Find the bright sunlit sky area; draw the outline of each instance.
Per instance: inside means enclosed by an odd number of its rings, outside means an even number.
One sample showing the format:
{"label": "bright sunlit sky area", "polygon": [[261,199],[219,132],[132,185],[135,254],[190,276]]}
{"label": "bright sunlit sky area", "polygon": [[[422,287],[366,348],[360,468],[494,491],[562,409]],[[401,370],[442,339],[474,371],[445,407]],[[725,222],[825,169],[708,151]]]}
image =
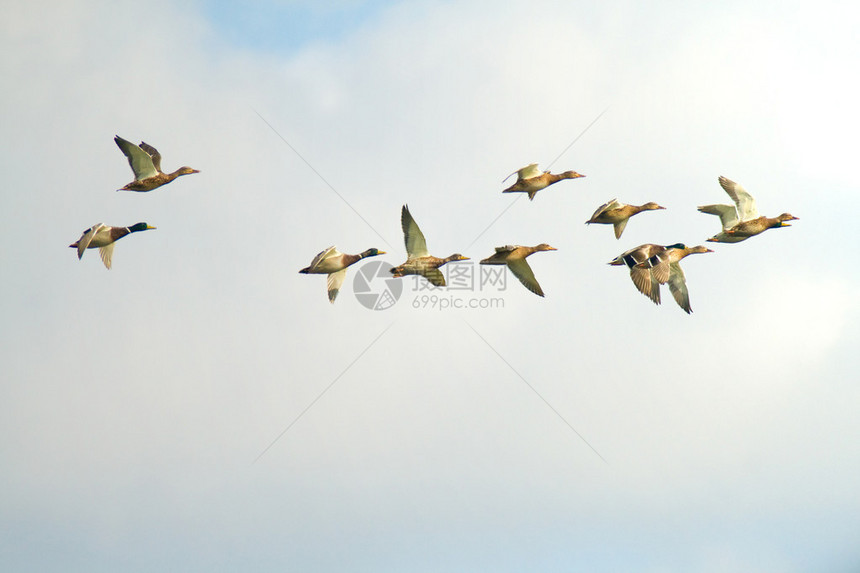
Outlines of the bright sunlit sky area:
{"label": "bright sunlit sky area", "polygon": [[[0,487],[0,559],[4,571],[743,572],[855,572],[860,570],[860,273],[854,263],[860,195],[855,172],[860,115],[858,8],[847,2],[692,2],[394,1],[126,2],[13,0],[4,4],[0,30],[2,185],[0,193]],[[390,308],[368,310],[356,296],[362,264],[399,265],[406,257],[399,216],[406,203],[437,257],[461,252],[474,279],[497,245],[548,243],[558,249],[528,258],[546,298],[535,296],[508,273],[503,284],[429,290],[409,276]],[[681,243],[714,249],[683,260],[693,313],[683,313],[664,286],[659,307],[637,292],[626,269],[605,264],[639,243]],[[737,244],[704,243],[721,225],[697,206],[731,201],[716,181],[721,174],[744,185],[768,217],[788,211],[800,219]],[[115,192],[134,177],[113,136],[156,146],[166,172],[186,165],[201,170],[148,193]],[[376,248],[387,253],[352,266],[334,305],[327,300],[324,277],[297,273],[330,244],[349,254]],[[92,249],[80,259],[68,245],[98,222],[121,227],[144,221],[158,228],[120,239],[108,271]],[[502,193],[504,177],[529,163],[586,174],[527,196]],[[667,207],[633,217],[619,240],[608,225],[583,225],[598,206],[612,198]],[[381,293],[392,284],[376,276],[369,287]]]}

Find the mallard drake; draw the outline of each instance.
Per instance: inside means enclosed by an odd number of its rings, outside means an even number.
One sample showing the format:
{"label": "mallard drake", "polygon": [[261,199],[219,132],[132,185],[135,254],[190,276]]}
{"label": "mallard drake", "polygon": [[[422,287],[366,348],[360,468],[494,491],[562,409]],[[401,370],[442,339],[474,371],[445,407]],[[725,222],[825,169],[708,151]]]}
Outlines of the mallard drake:
{"label": "mallard drake", "polygon": [[299,273],[306,274],[326,274],[328,296],[330,303],[334,303],[340,289],[344,281],[348,267],[365,258],[385,254],[386,253],[375,248],[369,249],[361,253],[353,255],[339,252],[335,246],[331,246],[316,255],[309,266],[300,270]]}
{"label": "mallard drake", "polygon": [[517,175],[517,180],[513,185],[502,191],[503,193],[524,192],[528,194],[529,200],[533,200],[537,192],[555,183],[564,179],[574,179],[586,176],[573,171],[567,171],[557,174],[553,174],[548,171],[539,171],[537,163],[533,163],[514,172],[504,179],[503,182],[515,174]]}
{"label": "mallard drake", "polygon": [[516,245],[508,245],[495,248],[495,253],[489,257],[480,261],[480,264],[493,265],[506,265],[511,271],[527,289],[543,298],[544,294],[531,268],[525,259],[532,254],[539,251],[551,251],[558,250],[545,243],[532,247]]}
{"label": "mallard drake", "polygon": [[116,135],[114,141],[127,158],[136,179],[118,190],[124,190],[142,192],[146,192],[171,182],[179,176],[200,172],[190,167],[184,166],[171,173],[165,173],[161,171],[161,156],[155,148],[143,142],[138,146]]}
{"label": "mallard drake", "polygon": [[708,239],[709,242],[732,243],[740,242],[750,237],[761,233],[768,229],[791,226],[784,222],[799,219],[788,213],[784,213],[776,217],[771,218],[759,215],[754,198],[739,184],[720,175],[719,183],[734,202],[735,206],[719,204],[699,206],[698,210],[704,213],[716,215],[720,218],[723,230],[716,235]]}
{"label": "mallard drake", "polygon": [[679,306],[688,314],[692,312],[684,273],[679,263],[682,259],[691,254],[704,253],[711,253],[715,251],[702,246],[688,247],[680,243],[668,247],[664,250],[657,252],[645,261],[637,264],[636,268],[650,269],[652,277],[658,284],[653,286],[659,290],[659,284],[668,284],[673,297]]}
{"label": "mallard drake", "polygon": [[642,205],[631,205],[618,202],[617,199],[612,199],[598,208],[586,223],[607,224],[613,224],[616,239],[620,239],[630,217],[647,210],[661,210],[665,208],[654,202],[648,202]]}
{"label": "mallard drake", "polygon": [[427,249],[424,235],[411,215],[407,205],[403,205],[401,215],[401,220],[408,260],[398,266],[390,269],[394,277],[401,277],[407,275],[418,275],[423,276],[435,286],[446,286],[444,277],[439,267],[451,261],[469,260],[469,258],[457,253],[445,258],[438,258],[430,255]]}
{"label": "mallard drake", "polygon": [[114,243],[119,239],[131,233],[136,232],[157,229],[143,222],[127,227],[114,227],[99,223],[84,231],[80,238],[74,243],[68,246],[77,249],[79,261],[87,248],[99,248],[99,254],[106,268],[110,270]]}
{"label": "mallard drake", "polygon": [[683,244],[678,243],[673,245],[665,246],[654,244],[644,244],[626,251],[608,263],[609,265],[616,266],[626,265],[630,270],[631,279],[638,290],[658,305],[661,303],[660,296],[659,283],[653,275],[652,269],[639,266],[653,256],[670,248],[683,247]]}

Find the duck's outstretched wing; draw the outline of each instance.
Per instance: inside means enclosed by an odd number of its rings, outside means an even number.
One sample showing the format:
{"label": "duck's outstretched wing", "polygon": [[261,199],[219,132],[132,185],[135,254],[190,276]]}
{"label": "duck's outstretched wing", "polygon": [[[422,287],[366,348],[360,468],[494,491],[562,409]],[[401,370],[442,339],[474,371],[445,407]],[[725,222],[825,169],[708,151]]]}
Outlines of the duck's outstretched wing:
{"label": "duck's outstretched wing", "polygon": [[141,141],[139,147],[149,155],[152,159],[153,165],[158,172],[162,172],[161,165],[161,156],[159,152],[153,147]]}
{"label": "duck's outstretched wing", "polygon": [[435,286],[440,287],[447,286],[442,272],[438,269],[431,269],[424,272],[423,275],[429,282]]}
{"label": "duck's outstretched wing", "polygon": [[621,205],[615,197],[609,201],[598,207],[593,214],[590,219],[587,223],[591,222],[606,211],[612,209],[620,207]]}
{"label": "duck's outstretched wing", "polygon": [[119,148],[127,158],[136,180],[143,180],[157,175],[158,171],[155,167],[152,156],[136,145],[116,135],[114,139]]}
{"label": "duck's outstretched wing", "polygon": [[112,256],[114,248],[115,243],[113,242],[99,248],[99,253],[102,261],[107,269],[110,270],[111,268]]}
{"label": "duck's outstretched wing", "polygon": [[718,204],[701,206],[696,209],[701,212],[718,216],[720,219],[723,230],[731,229],[740,222],[738,217],[737,210],[734,206]]}
{"label": "duck's outstretched wing", "polygon": [[319,253],[315,256],[310,265],[309,268],[316,269],[323,261],[332,256],[340,254],[337,250],[335,246],[330,246]]}
{"label": "duck's outstretched wing", "polygon": [[544,294],[530,266],[524,258],[520,259],[508,260],[507,263],[509,269],[526,288],[539,296],[543,297]]}
{"label": "duck's outstretched wing", "polygon": [[409,259],[429,256],[424,235],[411,215],[406,204],[402,207],[401,220],[407,254]]}
{"label": "duck's outstretched wing", "polygon": [[637,289],[655,303],[659,305],[661,302],[659,283],[654,278],[651,269],[637,265],[630,268],[630,275],[633,282]]}
{"label": "duck's outstretched wing", "polygon": [[509,178],[515,174],[517,175],[517,181],[528,179],[541,175],[542,173],[538,168],[538,163],[532,163],[513,172],[506,177],[502,182],[506,182]]}
{"label": "duck's outstretched wing", "polygon": [[77,249],[79,260],[81,259],[85,251],[89,246],[92,240],[100,230],[107,226],[102,223],[99,223],[84,231],[77,243]]}
{"label": "duck's outstretched wing", "polygon": [[506,246],[496,247],[494,254],[487,258],[480,261],[480,264],[496,265],[507,264],[507,257],[518,247],[513,245],[504,245]]}
{"label": "duck's outstretched wing", "polygon": [[655,254],[643,262],[636,265],[643,268],[650,268],[653,278],[660,284],[665,284],[670,279],[670,271],[669,250],[665,250]]}
{"label": "duck's outstretched wing", "polygon": [[744,187],[737,183],[720,175],[719,182],[721,186],[732,199],[736,205],[739,219],[741,222],[757,218],[759,217],[755,199],[746,191]]}
{"label": "duck's outstretched wing", "polygon": [[524,180],[533,178],[542,175],[543,173],[538,167],[538,163],[532,163],[527,166],[522,168],[517,171],[518,180]]}
{"label": "duck's outstretched wing", "polygon": [[689,299],[689,295],[687,287],[684,273],[678,262],[670,264],[669,289],[678,305],[688,314],[692,312]]}
{"label": "duck's outstretched wing", "polygon": [[333,304],[346,277],[346,268],[341,270],[327,275],[327,289],[329,301]]}
{"label": "duck's outstretched wing", "polygon": [[621,239],[620,238],[629,220],[629,218],[617,222],[613,224],[614,229],[614,233],[617,239]]}

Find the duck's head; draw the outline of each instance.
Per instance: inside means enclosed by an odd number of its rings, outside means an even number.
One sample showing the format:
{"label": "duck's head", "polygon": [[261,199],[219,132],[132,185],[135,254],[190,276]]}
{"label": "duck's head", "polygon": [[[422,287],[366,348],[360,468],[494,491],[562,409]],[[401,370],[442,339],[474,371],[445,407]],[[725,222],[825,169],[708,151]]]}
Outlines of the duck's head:
{"label": "duck's head", "polygon": [[567,171],[566,171],[559,174],[559,177],[567,179],[573,179],[578,178],[585,177],[585,175],[579,173],[571,170]]}
{"label": "duck's head", "polygon": [[129,232],[136,232],[148,230],[153,230],[157,228],[144,222],[141,222],[129,227]]}
{"label": "duck's head", "polygon": [[665,248],[668,249],[686,249],[686,245],[683,243],[674,243],[676,244],[666,245]]}
{"label": "duck's head", "polygon": [[190,174],[199,173],[200,171],[187,166],[184,166],[179,168],[176,172],[179,175],[183,175]]}
{"label": "duck's head", "polygon": [[665,207],[661,206],[655,202],[648,202],[643,205],[640,207],[644,210],[658,210],[665,209]]}
{"label": "duck's head", "polygon": [[689,249],[689,253],[691,254],[696,253],[710,253],[714,252],[714,251],[702,245],[698,245]]}
{"label": "duck's head", "polygon": [[361,253],[362,258],[381,255],[385,254],[387,253],[376,248],[371,248]]}
{"label": "duck's head", "polygon": [[536,251],[552,251],[557,250],[557,249],[545,243],[542,243],[533,248]]}
{"label": "duck's head", "polygon": [[464,256],[458,253],[455,253],[446,258],[448,262],[454,261],[469,260],[469,257]]}
{"label": "duck's head", "polygon": [[788,213],[783,213],[776,218],[777,223],[774,227],[787,227],[791,225],[785,223],[785,221],[798,220],[800,219]]}

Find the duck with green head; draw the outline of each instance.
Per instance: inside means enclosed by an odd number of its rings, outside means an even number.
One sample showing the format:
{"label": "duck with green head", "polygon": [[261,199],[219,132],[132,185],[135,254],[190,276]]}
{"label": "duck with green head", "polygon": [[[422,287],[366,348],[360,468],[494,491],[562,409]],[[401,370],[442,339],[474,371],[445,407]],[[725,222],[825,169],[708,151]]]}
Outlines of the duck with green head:
{"label": "duck with green head", "polygon": [[670,291],[678,305],[689,315],[692,311],[685,276],[680,264],[682,259],[691,254],[715,252],[703,246],[687,247],[682,243],[673,245],[669,246],[664,250],[656,253],[645,261],[637,264],[637,268],[650,270],[651,275],[656,282],[655,288],[659,289],[659,285],[668,283]]}
{"label": "duck with green head", "polygon": [[335,246],[331,246],[316,255],[309,266],[302,269],[298,273],[307,274],[327,274],[327,289],[329,301],[333,304],[345,279],[347,268],[365,258],[385,254],[385,252],[372,248],[358,254],[346,254],[339,252]]}
{"label": "duck with green head", "polygon": [[79,240],[68,246],[77,249],[79,259],[81,259],[86,249],[99,248],[99,254],[107,270],[111,268],[112,255],[114,247],[114,243],[121,238],[131,233],[155,229],[155,227],[151,226],[144,222],[141,222],[129,227],[114,227],[99,223],[84,231]]}
{"label": "duck with green head", "polygon": [[640,266],[640,264],[648,260],[653,256],[672,248],[684,247],[680,242],[672,245],[665,246],[654,244],[643,244],[626,251],[607,264],[614,266],[627,266],[630,270],[630,276],[636,288],[656,304],[661,304],[660,296],[659,283],[655,278],[650,268]]}

